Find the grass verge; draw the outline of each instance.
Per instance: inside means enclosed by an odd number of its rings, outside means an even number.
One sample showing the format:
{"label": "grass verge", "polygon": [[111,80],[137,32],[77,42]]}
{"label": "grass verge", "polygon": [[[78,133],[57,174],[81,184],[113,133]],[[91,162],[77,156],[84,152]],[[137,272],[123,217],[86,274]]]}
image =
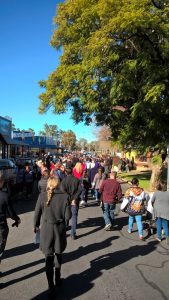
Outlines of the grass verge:
{"label": "grass verge", "polygon": [[119,172],[118,177],[129,182],[131,182],[131,181],[135,176],[139,181],[139,186],[143,188],[148,191],[149,191],[149,187],[151,175],[151,171],[138,171],[138,172],[136,171],[132,172],[132,171],[128,173],[120,173]]}

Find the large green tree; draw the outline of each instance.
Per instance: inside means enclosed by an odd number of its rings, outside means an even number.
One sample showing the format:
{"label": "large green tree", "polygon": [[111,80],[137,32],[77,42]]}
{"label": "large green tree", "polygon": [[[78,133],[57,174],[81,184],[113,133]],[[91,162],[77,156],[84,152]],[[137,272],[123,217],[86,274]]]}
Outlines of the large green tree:
{"label": "large green tree", "polygon": [[43,113],[52,107],[55,113],[60,114],[71,108],[72,112],[72,118],[77,122],[84,121],[87,125],[94,119],[98,125],[106,125],[111,128],[113,140],[117,140],[126,145],[133,145],[144,149],[148,146],[155,146],[164,147],[169,140],[168,122],[169,118],[169,6],[168,1],[134,0],[130,1],[124,0],[68,0],[59,5],[56,17],[54,19],[55,29],[50,43],[54,48],[62,50],[59,66],[49,76],[47,80],[40,81],[40,86],[46,89],[40,96],[39,112]]}
{"label": "large green tree", "polygon": [[52,137],[57,137],[59,132],[58,127],[57,125],[48,125],[46,122],[44,125],[44,130],[39,131],[39,134],[42,135]]}
{"label": "large green tree", "polygon": [[69,131],[64,131],[62,132],[61,141],[62,145],[66,148],[64,149],[70,150],[74,150],[76,143],[76,137],[75,133],[71,130],[67,130]]}
{"label": "large green tree", "polygon": [[87,150],[88,143],[87,139],[83,138],[80,138],[78,142],[76,144],[80,150]]}

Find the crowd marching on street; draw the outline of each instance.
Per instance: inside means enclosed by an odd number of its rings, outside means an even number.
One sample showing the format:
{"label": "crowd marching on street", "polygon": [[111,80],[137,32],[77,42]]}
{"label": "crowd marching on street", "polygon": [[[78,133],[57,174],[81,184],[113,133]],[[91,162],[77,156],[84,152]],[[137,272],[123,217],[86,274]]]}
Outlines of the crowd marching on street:
{"label": "crowd marching on street", "polygon": [[[55,297],[56,287],[60,287],[62,283],[61,271],[62,259],[62,254],[66,248],[67,243],[66,236],[69,231],[72,241],[78,239],[77,227],[79,207],[87,208],[89,196],[95,201],[95,205],[99,207],[102,211],[103,221],[105,231],[112,231],[114,227],[115,214],[117,203],[121,203],[121,211],[128,215],[128,225],[127,234],[131,235],[134,221],[136,221],[138,233],[138,240],[145,242],[145,237],[143,233],[144,226],[147,226],[147,233],[151,235],[155,233],[155,239],[160,243],[164,238],[169,246],[169,193],[166,189],[165,183],[161,181],[153,195],[149,195],[140,185],[137,177],[133,177],[130,187],[123,194],[118,176],[118,172],[122,170],[128,171],[134,167],[134,160],[128,161],[121,160],[117,168],[113,168],[113,159],[111,156],[99,157],[90,157],[83,155],[69,154],[62,156],[58,156],[56,160],[50,154],[35,160],[33,167],[28,164],[24,166],[20,164],[17,165],[17,181],[15,193],[22,199],[29,201],[32,197],[33,186],[37,187],[38,198],[35,204],[34,221],[32,225],[35,235],[40,234],[40,247],[45,257],[45,271],[49,289],[48,295],[51,300]],[[4,188],[4,178],[0,175],[0,262],[3,258],[9,230],[7,219],[8,215],[14,221],[13,226],[18,227],[22,221],[13,208],[11,200]]]}

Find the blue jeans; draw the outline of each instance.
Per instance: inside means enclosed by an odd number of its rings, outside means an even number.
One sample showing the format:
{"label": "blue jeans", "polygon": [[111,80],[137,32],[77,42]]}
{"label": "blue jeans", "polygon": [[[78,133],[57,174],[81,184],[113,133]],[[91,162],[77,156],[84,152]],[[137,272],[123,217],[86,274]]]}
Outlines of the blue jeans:
{"label": "blue jeans", "polygon": [[101,194],[99,193],[99,189],[95,189],[95,193],[96,201],[99,202],[100,200]]}
{"label": "blue jeans", "polygon": [[161,234],[162,230],[163,227],[164,231],[166,237],[169,236],[169,221],[165,219],[161,218],[157,218],[156,224],[157,226],[157,238],[160,239],[162,238]]}
{"label": "blue jeans", "polygon": [[114,214],[116,205],[113,203],[114,204],[102,203],[104,204],[103,209],[103,214],[104,220],[106,225],[109,224],[113,225],[114,223]]}
{"label": "blue jeans", "polygon": [[138,215],[134,216],[129,215],[128,225],[128,229],[131,233],[134,221],[134,219],[136,220],[138,232],[139,234],[139,236],[143,236],[143,230],[142,219],[142,215]]}
{"label": "blue jeans", "polygon": [[81,199],[81,200],[85,201],[87,204],[88,194],[89,189],[85,187],[82,188],[81,197],[80,195]]}
{"label": "blue jeans", "polygon": [[95,189],[93,188],[91,188],[91,194],[92,198],[95,198]]}
{"label": "blue jeans", "polygon": [[71,236],[77,235],[76,234],[77,220],[78,210],[78,206],[76,205],[71,205],[72,218],[71,219]]}

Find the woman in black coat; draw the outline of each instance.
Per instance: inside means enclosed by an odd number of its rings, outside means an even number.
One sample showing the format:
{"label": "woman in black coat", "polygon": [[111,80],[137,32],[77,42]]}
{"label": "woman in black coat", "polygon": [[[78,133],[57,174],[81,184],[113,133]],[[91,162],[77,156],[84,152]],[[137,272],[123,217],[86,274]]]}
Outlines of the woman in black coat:
{"label": "woman in black coat", "polygon": [[46,274],[48,282],[49,288],[49,293],[52,294],[54,293],[54,273],[53,264],[55,268],[55,285],[58,286],[61,284],[61,278],[60,274],[62,259],[62,253],[65,249],[67,244],[66,237],[66,225],[71,217],[71,210],[70,205],[68,199],[68,195],[62,192],[59,188],[59,179],[55,177],[50,177],[47,182],[47,193],[40,193],[35,209],[34,220],[34,232],[36,232],[40,225],[41,218],[42,216],[42,221],[40,231],[40,248],[44,254],[46,259]]}
{"label": "woman in black coat", "polygon": [[1,259],[6,246],[7,239],[9,231],[8,223],[7,222],[7,218],[9,217],[15,221],[12,225],[18,227],[21,222],[20,218],[19,217],[16,213],[9,199],[9,198],[8,194],[4,191],[3,190],[5,183],[5,178],[1,172],[0,173],[0,262],[1,264]]}

